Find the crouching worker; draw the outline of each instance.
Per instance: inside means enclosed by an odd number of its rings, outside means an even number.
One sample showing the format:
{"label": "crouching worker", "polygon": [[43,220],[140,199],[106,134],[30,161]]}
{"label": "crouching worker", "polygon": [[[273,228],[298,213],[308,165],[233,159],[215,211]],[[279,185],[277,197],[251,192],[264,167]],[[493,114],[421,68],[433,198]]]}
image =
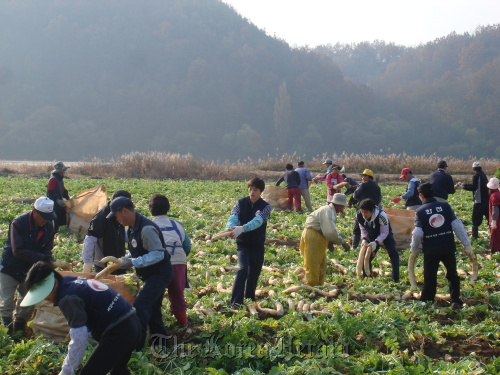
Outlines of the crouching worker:
{"label": "crouching worker", "polygon": [[87,348],[89,336],[89,331],[98,344],[79,373],[83,375],[130,374],[127,365],[132,353],[140,338],[140,323],[132,306],[114,290],[95,280],[71,276],[63,276],[55,271],[51,263],[40,261],[32,266],[27,275],[26,282],[28,291],[20,306],[31,306],[44,300],[51,302],[60,309],[69,324],[71,340],[68,347],[68,352],[63,362],[62,369],[59,375],[70,375],[75,373],[81,362]]}
{"label": "crouching worker", "polygon": [[364,255],[369,257],[369,266],[364,268],[364,274],[371,277],[371,262],[376,255],[382,243],[390,258],[392,269],[392,277],[395,282],[399,282],[399,271],[400,261],[392,231],[387,214],[382,209],[378,208],[372,199],[368,198],[361,201],[358,207],[357,221],[361,230],[362,243],[361,244],[361,251],[366,248],[369,253]]}
{"label": "crouching worker", "polygon": [[306,271],[306,283],[311,286],[321,285],[325,282],[326,268],[326,251],[329,241],[343,246],[345,250],[350,250],[350,246],[345,241],[338,233],[336,227],[336,213],[343,213],[344,209],[347,205],[347,199],[345,195],[340,193],[333,194],[332,202],[321,207],[307,216],[304,229],[301,236],[299,248],[304,258],[304,267]]}

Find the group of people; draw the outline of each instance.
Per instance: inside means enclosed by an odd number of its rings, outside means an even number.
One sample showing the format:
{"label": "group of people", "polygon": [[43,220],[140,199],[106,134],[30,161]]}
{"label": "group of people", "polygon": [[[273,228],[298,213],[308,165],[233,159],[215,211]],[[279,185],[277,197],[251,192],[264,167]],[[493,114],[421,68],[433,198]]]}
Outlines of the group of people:
{"label": "group of people", "polygon": [[[87,346],[89,332],[99,343],[81,370],[81,374],[130,373],[127,364],[133,350],[141,350],[149,333],[150,343],[166,334],[162,313],[162,301],[167,288],[171,311],[180,327],[188,325],[184,292],[187,282],[187,256],[191,249],[190,239],[181,223],[168,218],[169,199],[161,194],[154,194],[148,202],[152,220],[136,212],[131,194],[125,190],[116,190],[110,202],[93,217],[84,240],[82,252],[85,273],[102,270],[105,266],[100,260],[110,255],[120,259],[118,273],[133,268],[143,284],[132,305],[104,284],[90,278],[63,276],[54,270],[52,253],[55,231],[62,222],[56,223],[68,194],[62,182],[67,167],[62,163],[56,163],[45,197],[37,198],[31,211],[16,218],[11,222],[0,265],[0,309],[3,323],[11,335],[22,334],[33,312],[33,305],[45,299],[60,308],[69,324],[71,340],[60,374],[73,374],[80,364]],[[371,249],[372,260],[381,247],[385,248],[391,260],[393,282],[399,282],[399,254],[396,249],[389,218],[382,208],[382,194],[371,170],[365,169],[360,175],[362,183],[348,182],[353,196],[349,203],[338,185],[348,178],[339,174],[340,167],[327,159],[329,171],[323,176],[328,185],[327,204],[312,211],[308,186],[313,179],[302,161],[296,170],[290,163],[277,184],[286,181],[289,199],[298,199],[296,210],[300,211],[300,194],[304,197],[309,211],[300,240],[299,249],[303,257],[307,284],[314,286],[323,284],[326,276],[326,250],[330,242],[341,246],[347,251],[360,245]],[[406,208],[415,211],[415,228],[412,235],[411,252],[424,252],[424,284],[420,300],[431,301],[435,298],[437,269],[441,261],[445,265],[453,305],[460,308],[460,281],[456,269],[454,232],[468,253],[472,253],[472,246],[464,226],[445,199],[461,185],[449,184],[446,162],[440,161],[438,170],[431,175],[429,183],[421,183],[407,167],[401,171],[400,178],[408,182],[405,193],[391,200],[396,203],[404,199]],[[225,226],[236,243],[239,266],[233,285],[230,306],[236,308],[243,305],[245,299],[255,300],[255,293],[264,261],[266,230],[272,208],[262,197],[266,182],[256,177],[247,182],[248,195],[236,201]],[[483,183],[487,185],[489,198],[488,222],[491,229],[491,244],[498,246],[500,237],[497,227],[500,204],[499,181],[494,177],[488,182],[477,161],[473,167],[475,173],[472,184],[463,185],[464,189],[474,191],[473,228],[478,226],[485,215],[484,206],[487,197],[482,190]],[[351,245],[339,234],[336,227],[337,215],[353,204],[358,206]],[[15,303],[16,289],[19,296]],[[500,250],[492,246],[492,252]]]}

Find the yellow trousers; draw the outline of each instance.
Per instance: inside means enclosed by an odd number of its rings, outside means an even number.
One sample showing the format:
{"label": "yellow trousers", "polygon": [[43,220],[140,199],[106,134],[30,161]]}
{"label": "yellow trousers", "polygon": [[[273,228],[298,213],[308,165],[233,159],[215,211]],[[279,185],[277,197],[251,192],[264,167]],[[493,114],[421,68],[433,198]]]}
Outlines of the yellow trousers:
{"label": "yellow trousers", "polygon": [[301,253],[304,258],[304,267],[306,271],[306,283],[311,286],[323,285],[326,273],[326,251],[329,240],[320,232],[312,228],[305,227],[301,236],[299,248]]}

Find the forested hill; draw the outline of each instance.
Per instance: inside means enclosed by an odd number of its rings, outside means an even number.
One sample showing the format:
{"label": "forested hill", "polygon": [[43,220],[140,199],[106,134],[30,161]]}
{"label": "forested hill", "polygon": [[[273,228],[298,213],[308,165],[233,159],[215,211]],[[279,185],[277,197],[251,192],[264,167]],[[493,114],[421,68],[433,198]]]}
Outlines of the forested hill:
{"label": "forested hill", "polygon": [[467,156],[471,155],[500,157],[499,136],[499,84],[500,71],[498,27],[485,28],[472,35],[461,36],[453,35],[413,49],[396,47],[401,52],[382,67],[367,67],[368,74],[361,81],[347,68],[355,59],[343,63],[332,46],[322,50],[292,49],[284,42],[268,36],[226,5],[216,0],[149,0],[144,2],[128,0],[41,0],[30,2],[4,0],[0,10],[0,159],[71,160],[94,157],[108,157],[134,151],[160,151],[186,153],[209,159],[257,158],[268,153],[296,152],[308,155],[359,150],[364,153],[383,151]]}

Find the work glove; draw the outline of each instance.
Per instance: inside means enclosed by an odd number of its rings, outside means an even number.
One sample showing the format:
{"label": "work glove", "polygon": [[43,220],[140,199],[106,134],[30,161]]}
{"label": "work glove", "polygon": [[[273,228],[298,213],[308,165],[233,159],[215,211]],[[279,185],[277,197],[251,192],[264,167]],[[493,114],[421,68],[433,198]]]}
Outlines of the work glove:
{"label": "work glove", "polygon": [[464,247],[464,251],[467,255],[471,255],[473,254],[473,250],[472,245],[468,244],[470,245],[465,245]]}
{"label": "work glove", "polygon": [[121,258],[122,262],[119,264],[119,268],[122,269],[126,270],[132,268],[133,266],[132,259],[127,257],[123,257]]}
{"label": "work glove", "polygon": [[92,262],[84,262],[83,271],[85,273],[90,273],[92,272],[93,264]]}
{"label": "work glove", "polygon": [[491,223],[491,227],[492,229],[496,229],[497,227],[497,222],[496,220],[492,220]]}
{"label": "work glove", "polygon": [[455,190],[463,189],[464,187],[462,182],[459,182],[454,186]]}
{"label": "work glove", "polygon": [[65,205],[64,200],[60,199],[56,200],[56,202],[59,206],[64,207]]}
{"label": "work glove", "polygon": [[369,243],[369,244],[371,247],[372,252],[375,252],[377,247],[377,243],[374,241],[372,242]]}
{"label": "work glove", "polygon": [[243,226],[238,226],[234,227],[230,236],[231,238],[235,239],[244,232],[244,230]]}
{"label": "work glove", "polygon": [[351,246],[345,241],[342,242],[342,247],[343,247],[345,251],[349,251],[351,248]]}
{"label": "work glove", "polygon": [[399,203],[402,199],[401,197],[397,197],[391,200],[393,201],[391,202],[395,203]]}
{"label": "work glove", "polygon": [[361,243],[361,248],[364,246],[368,245],[368,242],[367,241],[363,239]]}
{"label": "work glove", "polygon": [[59,375],[70,375],[66,373],[67,372],[61,371],[60,371]]}

